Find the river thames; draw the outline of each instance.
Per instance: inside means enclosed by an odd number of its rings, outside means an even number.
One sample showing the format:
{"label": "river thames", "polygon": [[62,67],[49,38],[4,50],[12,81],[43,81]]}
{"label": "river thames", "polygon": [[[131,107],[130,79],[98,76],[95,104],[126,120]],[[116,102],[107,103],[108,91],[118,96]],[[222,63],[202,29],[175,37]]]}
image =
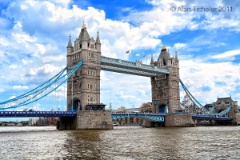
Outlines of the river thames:
{"label": "river thames", "polygon": [[170,128],[152,128],[130,127],[115,127],[114,130],[89,130],[67,131],[59,131],[54,128],[56,127],[0,127],[0,160],[9,160],[18,159],[22,160],[43,159],[51,160],[58,159],[84,159],[89,160],[93,159],[114,160],[136,160],[175,159],[184,159],[188,160],[197,159],[240,159],[240,126],[223,126],[219,127],[204,127]]}

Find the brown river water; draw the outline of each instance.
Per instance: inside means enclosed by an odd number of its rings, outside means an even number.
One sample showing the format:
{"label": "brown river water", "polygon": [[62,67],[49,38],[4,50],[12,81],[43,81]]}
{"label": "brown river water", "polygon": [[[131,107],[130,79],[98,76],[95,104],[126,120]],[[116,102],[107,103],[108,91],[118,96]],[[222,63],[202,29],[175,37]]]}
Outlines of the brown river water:
{"label": "brown river water", "polygon": [[186,160],[199,159],[207,160],[210,159],[230,159],[240,159],[240,126],[224,126],[218,127],[213,127],[166,128],[152,128],[130,127],[115,127],[114,130],[89,130],[67,131],[59,131],[54,128],[56,127],[0,127],[0,160],[14,160],[18,159],[23,160],[34,160],[38,159],[45,160],[62,160],[82,159],[91,160],[137,160],[180,159]]}

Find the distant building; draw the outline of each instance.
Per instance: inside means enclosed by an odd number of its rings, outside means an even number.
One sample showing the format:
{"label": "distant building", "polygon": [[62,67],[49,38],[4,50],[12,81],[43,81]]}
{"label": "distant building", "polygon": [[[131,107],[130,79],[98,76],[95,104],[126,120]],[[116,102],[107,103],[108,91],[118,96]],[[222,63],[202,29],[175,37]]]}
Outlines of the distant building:
{"label": "distant building", "polygon": [[216,107],[215,112],[218,113],[219,113],[224,110],[230,106],[232,106],[231,110],[228,112],[226,116],[228,117],[232,117],[233,119],[233,123],[238,124],[240,124],[240,115],[238,115],[238,103],[237,101],[233,101],[231,97],[226,97],[222,98],[218,98],[217,101],[212,103],[214,107],[215,106]]}
{"label": "distant building", "polygon": [[189,108],[194,105],[193,104],[193,103],[187,94],[186,96],[185,94],[183,101],[182,100],[182,104],[185,108]]}
{"label": "distant building", "polygon": [[29,125],[34,126],[43,126],[56,125],[57,122],[56,117],[38,117],[36,118],[30,118],[29,121]]}
{"label": "distant building", "polygon": [[[139,126],[142,122],[142,120],[140,118],[136,117],[127,117],[125,118],[118,119],[114,121],[113,120],[113,124],[123,126],[127,126],[132,125]],[[140,108],[132,108],[126,109],[126,108],[122,106],[117,110],[114,112],[130,113],[134,113],[138,112],[136,113],[140,112]]]}
{"label": "distant building", "polygon": [[135,112],[139,113],[140,112],[140,108],[131,108],[123,110],[127,113],[137,113]]}

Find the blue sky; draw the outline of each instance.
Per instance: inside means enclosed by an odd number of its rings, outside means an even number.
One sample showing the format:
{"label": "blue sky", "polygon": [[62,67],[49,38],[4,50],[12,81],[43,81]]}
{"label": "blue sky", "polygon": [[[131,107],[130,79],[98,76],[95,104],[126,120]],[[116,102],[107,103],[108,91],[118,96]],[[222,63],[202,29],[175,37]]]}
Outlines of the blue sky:
{"label": "blue sky", "polygon": [[[196,0],[170,0],[166,1],[154,0],[116,0],[112,1],[82,0],[78,1],[68,0],[59,0],[39,1],[30,0],[13,1],[9,0],[0,2],[0,71],[0,102],[26,92],[47,80],[61,70],[66,64],[66,47],[70,33],[74,41],[79,34],[83,20],[91,37],[96,37],[96,32],[99,31],[102,44],[102,55],[105,56],[133,61],[140,60],[148,64],[152,53],[156,61],[163,43],[167,47],[173,57],[177,50],[180,61],[180,74],[181,78],[191,92],[202,104],[211,103],[219,97],[231,96],[234,100],[239,101],[240,75],[240,15],[240,2],[223,0],[204,1]],[[139,107],[142,103],[151,101],[150,78],[101,71],[101,102],[107,104],[112,103],[113,108],[124,106],[128,108],[133,107]],[[65,110],[65,90],[63,85],[56,94],[58,95],[53,105],[49,105],[50,97],[28,107],[33,107],[44,110],[58,109]],[[177,9],[181,7],[187,7],[193,9],[193,6],[217,8],[223,6],[228,9],[223,12],[218,11],[212,12],[199,12],[195,11],[183,12]],[[124,53],[128,50],[132,51],[129,57]],[[176,7],[176,11],[171,11],[170,7]],[[146,59],[142,59],[144,55],[148,55]]]}

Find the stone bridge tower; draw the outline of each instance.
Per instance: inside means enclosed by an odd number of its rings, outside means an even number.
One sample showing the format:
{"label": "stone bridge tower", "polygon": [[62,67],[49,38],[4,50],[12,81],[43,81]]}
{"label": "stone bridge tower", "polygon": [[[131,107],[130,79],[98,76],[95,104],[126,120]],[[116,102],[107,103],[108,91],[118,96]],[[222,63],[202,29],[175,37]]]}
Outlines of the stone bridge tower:
{"label": "stone bridge tower", "polygon": [[81,59],[83,62],[83,66],[78,69],[73,76],[73,77],[68,80],[67,87],[67,106],[68,110],[74,110],[83,111],[87,109],[87,105],[92,104],[100,104],[100,73],[101,67],[100,69],[101,53],[101,44],[98,32],[97,35],[96,42],[93,37],[91,39],[88,33],[85,24],[83,24],[81,31],[78,37],[74,42],[74,46],[73,47],[70,38],[67,47],[67,62],[68,70],[71,70],[73,66],[75,66]]}
{"label": "stone bridge tower", "polygon": [[100,64],[101,60],[101,44],[98,31],[96,39],[95,40],[89,36],[86,25],[83,23],[81,30],[79,35],[74,42],[72,46],[71,37],[69,37],[69,41],[67,47],[67,61],[68,71],[72,69],[76,64],[82,60],[83,64],[67,82],[67,110],[77,112],[77,117],[71,119],[63,118],[60,119],[60,129],[113,129],[112,123],[111,114],[105,111],[105,105],[100,103],[100,74],[101,68]]}
{"label": "stone bridge tower", "polygon": [[153,112],[156,113],[172,113],[180,109],[180,103],[179,76],[179,62],[178,58],[177,53],[176,53],[175,57],[170,57],[170,53],[167,50],[165,46],[163,46],[161,50],[161,52],[158,58],[154,63],[154,60],[152,56],[150,65],[152,66],[163,67],[167,67],[169,70],[169,74],[160,74],[156,77],[151,78],[152,92],[152,96]]}
{"label": "stone bridge tower", "polygon": [[150,64],[152,66],[164,67],[168,68],[169,72],[169,74],[160,74],[156,76],[158,77],[152,77],[151,79],[152,91],[152,98],[153,112],[155,113],[159,113],[166,114],[165,117],[165,121],[164,125],[167,126],[192,126],[195,124],[193,123],[191,114],[182,113],[177,111],[180,111],[180,92],[179,83],[180,79],[179,72],[179,62],[178,58],[177,53],[176,53],[175,57],[170,57],[170,53],[167,50],[165,46],[163,46],[161,50],[161,52],[156,62],[153,58],[152,56]]}

